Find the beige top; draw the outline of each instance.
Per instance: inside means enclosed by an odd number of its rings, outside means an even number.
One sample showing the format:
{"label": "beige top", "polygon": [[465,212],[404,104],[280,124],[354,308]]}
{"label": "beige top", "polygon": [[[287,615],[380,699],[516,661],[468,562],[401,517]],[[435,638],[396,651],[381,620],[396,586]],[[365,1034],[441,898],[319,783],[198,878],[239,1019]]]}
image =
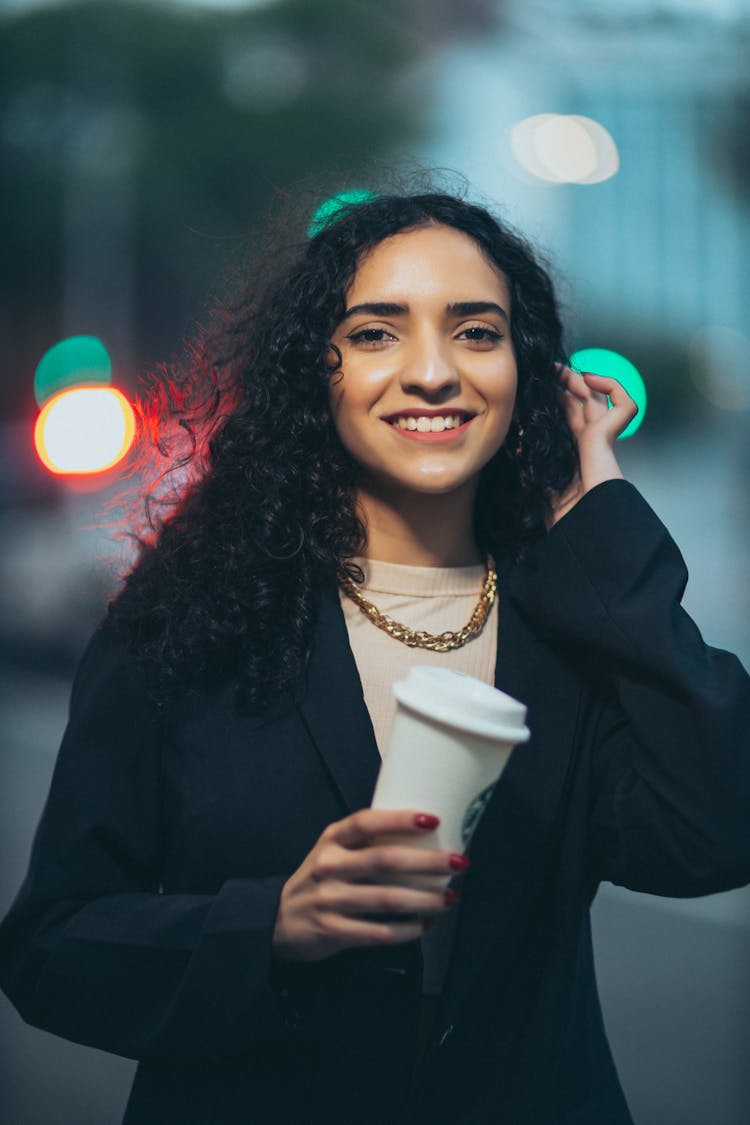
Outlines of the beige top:
{"label": "beige top", "polygon": [[[358,669],[381,757],[387,747],[396,706],[391,684],[403,678],[412,666],[419,664],[446,667],[475,677],[493,686],[497,648],[497,597],[480,635],[458,649],[443,653],[407,646],[373,624],[353,601],[340,590],[339,594],[345,617],[351,647]],[[364,570],[365,580],[359,590],[381,610],[403,625],[433,633],[461,629],[469,619],[481,592],[485,576],[484,565],[446,568],[410,566],[357,557],[353,560]],[[453,938],[457,909],[453,908],[438,919],[422,940],[424,959],[423,994],[434,996],[440,994]]]}

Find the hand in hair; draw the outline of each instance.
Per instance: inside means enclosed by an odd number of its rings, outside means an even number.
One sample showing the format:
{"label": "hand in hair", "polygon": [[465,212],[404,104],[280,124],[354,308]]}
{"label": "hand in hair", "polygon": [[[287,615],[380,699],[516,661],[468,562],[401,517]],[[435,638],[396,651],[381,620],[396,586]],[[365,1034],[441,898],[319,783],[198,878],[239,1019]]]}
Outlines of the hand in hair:
{"label": "hand in hair", "polygon": [[[604,481],[624,478],[613,449],[614,443],[637,413],[637,405],[621,384],[614,379],[587,372],[580,374],[561,364],[557,364],[567,421],[577,444],[579,468],[568,489],[553,500],[550,517],[547,522],[548,529],[572,509],[585,493]],[[607,400],[608,396],[612,404],[610,409]]]}

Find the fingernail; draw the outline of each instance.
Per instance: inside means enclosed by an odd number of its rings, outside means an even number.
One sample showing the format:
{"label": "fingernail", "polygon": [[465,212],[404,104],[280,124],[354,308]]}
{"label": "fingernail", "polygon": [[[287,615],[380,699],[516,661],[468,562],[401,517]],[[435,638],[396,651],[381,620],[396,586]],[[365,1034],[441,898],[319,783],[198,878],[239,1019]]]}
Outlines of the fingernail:
{"label": "fingernail", "polygon": [[460,898],[459,894],[449,888],[444,891],[444,902],[446,906],[452,906],[459,902]]}
{"label": "fingernail", "polygon": [[433,829],[437,827],[440,822],[438,817],[430,814],[419,814],[414,817],[414,822],[417,827],[429,829]]}
{"label": "fingernail", "polygon": [[450,866],[453,870],[464,871],[470,867],[470,863],[469,859],[462,855],[455,853],[451,853],[450,858]]}

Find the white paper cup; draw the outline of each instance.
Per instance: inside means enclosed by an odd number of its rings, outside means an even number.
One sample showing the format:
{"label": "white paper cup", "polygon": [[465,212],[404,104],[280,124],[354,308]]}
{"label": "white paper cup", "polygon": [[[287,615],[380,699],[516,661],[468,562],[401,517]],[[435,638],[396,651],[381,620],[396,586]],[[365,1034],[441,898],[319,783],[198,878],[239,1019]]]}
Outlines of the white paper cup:
{"label": "white paper cup", "polygon": [[[525,724],[526,707],[512,697],[469,675],[431,666],[416,666],[410,670],[405,680],[393,684],[397,707],[389,745],[383,757],[371,807],[390,810],[414,808],[440,817],[438,829],[419,836],[396,834],[378,838],[385,842],[463,853],[515,745],[526,741],[531,734]],[[452,876],[435,875],[394,877],[390,882],[413,886],[445,887]]]}

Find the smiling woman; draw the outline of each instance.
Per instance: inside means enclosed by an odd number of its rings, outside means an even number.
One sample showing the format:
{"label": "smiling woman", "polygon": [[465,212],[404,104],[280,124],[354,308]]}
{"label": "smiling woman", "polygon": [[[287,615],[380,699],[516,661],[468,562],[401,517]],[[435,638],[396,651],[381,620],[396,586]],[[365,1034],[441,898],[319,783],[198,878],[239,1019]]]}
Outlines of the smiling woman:
{"label": "smiling woman", "polygon": [[[140,1060],[124,1121],[129,1125],[351,1125],[602,1125],[632,1125],[603,1029],[594,972],[588,909],[601,879],[668,896],[706,894],[750,881],[750,680],[734,655],[708,647],[680,603],[687,575],[678,549],[644,498],[622,478],[613,447],[636,409],[617,382],[567,368],[553,286],[530,247],[484,208],[443,192],[370,196],[334,211],[287,266],[225,317],[225,336],[203,343],[164,401],[194,442],[187,458],[174,458],[186,484],[173,506],[150,507],[152,533],[84,656],[73,687],[70,717],[24,885],[0,931],[0,972],[4,988],[26,1020],[61,1036]],[[438,822],[431,809],[370,808],[394,710],[393,682],[421,663],[471,675],[522,701],[531,733],[492,790],[465,855],[425,846]],[[184,414],[196,388],[203,413]]]}
{"label": "smiling woman", "polygon": [[518,376],[510,329],[510,292],[501,270],[486,258],[472,238],[450,226],[433,224],[384,239],[361,263],[347,298],[350,304],[332,336],[331,348],[340,357],[339,378],[332,380],[331,398],[334,421],[341,441],[362,470],[356,495],[367,526],[368,546],[374,558],[408,565],[451,566],[482,562],[471,532],[480,472],[502,447],[513,419]]}

